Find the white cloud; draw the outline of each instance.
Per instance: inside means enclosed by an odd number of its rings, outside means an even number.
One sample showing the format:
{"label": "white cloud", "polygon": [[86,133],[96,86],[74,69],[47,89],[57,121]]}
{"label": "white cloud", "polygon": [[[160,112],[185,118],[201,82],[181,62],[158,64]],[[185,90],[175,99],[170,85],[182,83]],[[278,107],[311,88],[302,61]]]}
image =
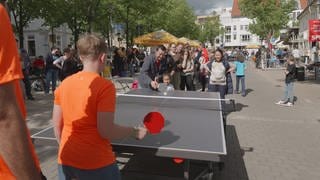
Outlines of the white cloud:
{"label": "white cloud", "polygon": [[212,13],[213,9],[227,7],[232,7],[233,0],[187,0],[190,5],[194,10],[197,15],[204,15]]}

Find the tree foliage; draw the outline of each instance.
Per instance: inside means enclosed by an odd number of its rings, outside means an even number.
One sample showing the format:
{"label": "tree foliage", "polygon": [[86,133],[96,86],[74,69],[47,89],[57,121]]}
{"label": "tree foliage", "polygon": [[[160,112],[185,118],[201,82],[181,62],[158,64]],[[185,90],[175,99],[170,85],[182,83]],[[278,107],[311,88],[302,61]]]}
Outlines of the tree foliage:
{"label": "tree foliage", "polygon": [[[23,32],[24,28],[28,25],[33,18],[37,17],[37,13],[39,6],[37,6],[37,4],[35,0],[9,0],[8,3],[9,8],[11,13],[13,16],[14,28],[19,38],[19,44],[20,48],[23,48],[24,46],[24,39]],[[33,4],[33,6],[30,5]]]}
{"label": "tree foliage", "polygon": [[269,39],[272,36],[278,36],[281,29],[286,28],[287,24],[289,20],[289,14],[294,8],[296,4],[296,0],[240,0],[239,2],[242,15],[254,20],[251,25],[250,23],[249,29],[252,33],[256,34],[263,38]]}
{"label": "tree foliage", "polygon": [[213,45],[216,37],[223,33],[223,30],[222,25],[220,22],[219,16],[213,13],[211,17],[207,18],[203,25],[202,26],[200,33],[200,40],[203,42],[208,42],[208,41]]}
{"label": "tree foliage", "polygon": [[[125,28],[125,33],[121,35],[126,38],[128,44],[132,44],[132,39],[137,36],[150,32],[163,29],[178,37],[185,37],[195,39],[199,36],[200,28],[195,23],[196,17],[193,11],[188,4],[186,0],[168,0],[164,1],[154,0],[89,0],[85,1],[81,0],[44,0],[40,1],[30,0],[14,0],[19,2],[23,2],[23,10],[28,12],[31,15],[26,15],[27,19],[23,21],[25,26],[33,18],[41,18],[45,20],[45,25],[50,27],[52,29],[66,23],[71,30],[74,36],[74,40],[77,41],[80,33],[94,31],[103,35],[108,38],[114,24],[123,24]],[[12,5],[12,9],[17,10],[19,8]]]}

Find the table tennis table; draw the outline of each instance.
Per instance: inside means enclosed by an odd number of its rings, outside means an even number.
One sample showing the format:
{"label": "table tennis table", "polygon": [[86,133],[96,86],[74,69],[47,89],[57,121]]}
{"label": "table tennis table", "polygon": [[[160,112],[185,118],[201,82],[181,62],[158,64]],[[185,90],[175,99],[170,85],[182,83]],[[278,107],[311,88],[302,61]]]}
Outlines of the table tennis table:
{"label": "table tennis table", "polygon": [[[148,151],[156,156],[170,158],[180,158],[184,159],[184,168],[183,177],[190,180],[190,163],[193,161],[202,161],[207,163],[206,171],[204,171],[195,178],[196,180],[206,174],[213,174],[213,162],[220,162],[223,157],[227,155],[225,133],[222,110],[222,102],[221,104],[219,93],[207,92],[181,91],[174,91],[166,93],[156,91],[152,91],[148,89],[136,89],[124,94],[117,94],[117,100],[115,120],[117,124],[129,126],[135,126],[141,124],[146,114],[156,111],[162,113],[165,118],[165,126],[161,132],[155,135],[149,134],[142,140],[137,140],[131,137],[120,140],[114,140],[111,142],[115,151],[132,153],[136,153]],[[32,138],[36,140],[55,140],[53,133],[53,129],[50,127],[32,135]]]}

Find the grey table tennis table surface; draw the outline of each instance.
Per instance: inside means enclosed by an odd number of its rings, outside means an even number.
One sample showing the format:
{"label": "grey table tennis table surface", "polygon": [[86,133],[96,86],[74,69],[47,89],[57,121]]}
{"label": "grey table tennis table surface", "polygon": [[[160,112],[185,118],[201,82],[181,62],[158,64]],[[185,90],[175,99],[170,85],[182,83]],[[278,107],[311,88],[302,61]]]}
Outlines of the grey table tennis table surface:
{"label": "grey table tennis table surface", "polygon": [[[112,141],[113,146],[122,150],[129,149],[139,149],[154,150],[156,156],[167,157],[178,157],[193,160],[216,161],[218,156],[227,154],[223,121],[222,117],[221,104],[218,93],[204,92],[178,91],[169,92],[165,95],[159,92],[143,89],[133,90],[126,94],[118,95],[117,100],[115,120],[117,124],[129,126],[134,126],[142,124],[145,115],[150,112],[156,111],[161,113],[165,118],[165,126],[160,133],[155,135],[149,134],[142,140],[137,140],[131,137],[125,139]],[[32,139],[55,140],[52,127],[50,127],[32,135]]]}

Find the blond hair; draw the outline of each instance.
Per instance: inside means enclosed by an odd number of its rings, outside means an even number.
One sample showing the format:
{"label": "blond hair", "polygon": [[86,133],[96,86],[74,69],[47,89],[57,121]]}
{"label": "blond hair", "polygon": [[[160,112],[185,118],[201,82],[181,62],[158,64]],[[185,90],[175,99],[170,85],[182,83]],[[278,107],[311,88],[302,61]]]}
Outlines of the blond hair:
{"label": "blond hair", "polygon": [[79,56],[79,57],[84,58],[88,58],[93,59],[98,58],[99,55],[106,52],[107,50],[107,46],[104,40],[97,35],[93,34],[86,34],[82,36],[81,36],[79,40],[77,42],[77,48]]}

